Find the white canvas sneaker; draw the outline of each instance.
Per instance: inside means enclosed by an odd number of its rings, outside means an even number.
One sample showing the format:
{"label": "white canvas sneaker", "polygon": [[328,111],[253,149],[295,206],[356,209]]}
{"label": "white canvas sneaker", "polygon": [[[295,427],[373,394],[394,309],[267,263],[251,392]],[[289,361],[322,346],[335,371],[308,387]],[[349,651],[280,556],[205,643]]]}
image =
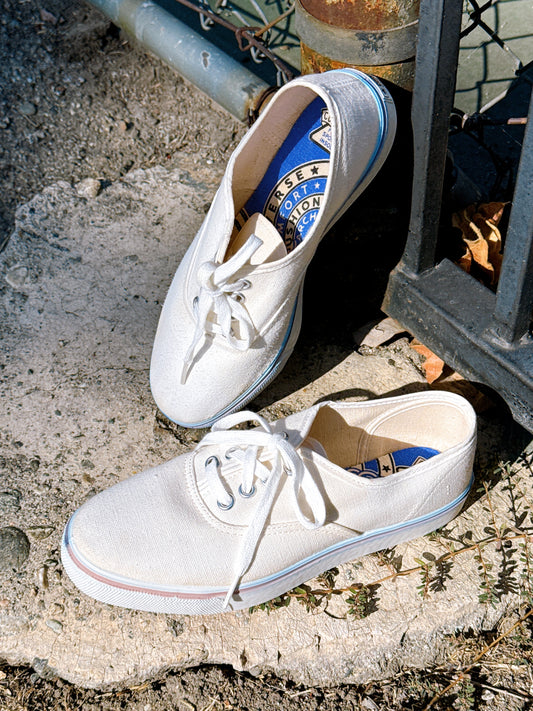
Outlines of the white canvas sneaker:
{"label": "white canvas sneaker", "polygon": [[353,69],[343,69],[297,78],[278,91],[262,115],[232,155],[221,184],[203,224],[177,270],[164,303],[153,348],[150,377],[153,396],[160,410],[171,420],[186,427],[204,427],[251,401],[282,370],[294,347],[300,330],[303,276],[321,238],[367,186],[380,169],[392,145],[396,126],[396,113],[390,94],[379,81]]}
{"label": "white canvas sneaker", "polygon": [[[142,610],[182,614],[206,614],[245,608],[272,599],[334,566],[430,532],[446,524],[461,510],[471,484],[476,434],[475,413],[461,396],[443,392],[422,393],[368,402],[348,403],[326,402],[271,424],[250,412],[232,414],[219,421],[193,451],[117,484],[88,501],[73,515],[65,530],[61,554],[66,573],[83,592],[104,602]],[[252,419],[260,426],[247,430],[228,430],[235,424]]]}

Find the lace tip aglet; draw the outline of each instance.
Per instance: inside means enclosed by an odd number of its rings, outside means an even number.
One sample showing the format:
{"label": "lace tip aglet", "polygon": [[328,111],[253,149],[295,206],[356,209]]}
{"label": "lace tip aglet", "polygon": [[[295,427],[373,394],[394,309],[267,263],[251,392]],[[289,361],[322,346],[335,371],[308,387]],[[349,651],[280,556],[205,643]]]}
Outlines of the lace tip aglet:
{"label": "lace tip aglet", "polygon": [[227,611],[232,609],[231,605],[232,599],[239,581],[240,575],[234,579],[232,584],[228,590],[225,597],[223,605],[223,610]]}
{"label": "lace tip aglet", "polygon": [[231,602],[233,594],[233,591],[229,590],[226,596],[223,603],[223,611],[227,611],[231,609]]}

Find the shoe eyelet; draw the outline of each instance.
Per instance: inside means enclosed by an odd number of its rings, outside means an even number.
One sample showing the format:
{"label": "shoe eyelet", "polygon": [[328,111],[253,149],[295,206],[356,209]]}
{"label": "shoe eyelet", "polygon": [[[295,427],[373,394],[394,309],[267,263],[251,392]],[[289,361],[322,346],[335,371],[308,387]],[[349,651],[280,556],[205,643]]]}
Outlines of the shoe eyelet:
{"label": "shoe eyelet", "polygon": [[198,306],[199,298],[200,297],[196,296],[193,299],[192,304],[193,310],[196,310]]}
{"label": "shoe eyelet", "polygon": [[228,510],[232,508],[235,502],[235,501],[234,497],[230,494],[229,495],[229,501],[227,504],[221,503],[221,502],[217,500],[217,504],[218,508],[224,511]]}
{"label": "shoe eyelet", "polygon": [[252,487],[249,492],[245,492],[242,488],[242,485],[239,485],[238,490],[239,495],[243,498],[248,499],[246,498],[251,498],[256,493],[256,489],[255,485],[252,485]]}
{"label": "shoe eyelet", "polygon": [[280,433],[282,438],[287,441],[288,439],[289,441],[289,434],[285,431],[281,431]]}
{"label": "shoe eyelet", "polygon": [[247,279],[242,279],[241,282],[241,289],[249,289],[251,286],[251,282]]}
{"label": "shoe eyelet", "polygon": [[240,303],[244,301],[245,300],[245,296],[239,292],[235,292],[231,294],[231,298],[235,301],[236,301]]}
{"label": "shoe eyelet", "polygon": [[228,460],[232,459],[232,453],[238,449],[238,447],[231,447],[226,451],[224,455],[226,460]]}
{"label": "shoe eyelet", "polygon": [[204,466],[208,466],[212,463],[214,463],[216,467],[220,467],[220,460],[214,455],[210,455],[206,460],[204,464]]}

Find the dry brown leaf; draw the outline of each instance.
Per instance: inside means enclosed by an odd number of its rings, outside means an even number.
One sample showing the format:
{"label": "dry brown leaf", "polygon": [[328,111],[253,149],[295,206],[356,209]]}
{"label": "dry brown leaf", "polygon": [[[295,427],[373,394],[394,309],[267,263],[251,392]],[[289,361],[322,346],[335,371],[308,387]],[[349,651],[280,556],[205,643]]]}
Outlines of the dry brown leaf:
{"label": "dry brown leaf", "polygon": [[415,338],[411,343],[412,348],[425,358],[423,365],[425,371],[427,383],[431,384],[442,375],[445,365],[444,361],[434,353],[426,346],[417,340]]}
{"label": "dry brown leaf", "polygon": [[494,406],[493,401],[473,384],[448,366],[435,354],[426,346],[416,339],[411,342],[411,347],[419,353],[426,359],[423,364],[426,374],[426,380],[432,387],[432,389],[443,390],[459,394],[469,401],[477,413],[481,413],[489,409]]}
{"label": "dry brown leaf", "polygon": [[472,253],[467,249],[464,255],[456,262],[458,266],[466,272],[469,273],[471,272],[472,262]]}
{"label": "dry brown leaf", "polygon": [[501,234],[497,226],[501,219],[506,203],[492,202],[477,206],[471,205],[452,216],[452,224],[461,231],[464,244],[466,248],[465,254],[459,259],[458,264],[461,268],[470,273],[476,267],[482,282],[489,286],[497,284],[501,268],[502,259],[501,246]]}

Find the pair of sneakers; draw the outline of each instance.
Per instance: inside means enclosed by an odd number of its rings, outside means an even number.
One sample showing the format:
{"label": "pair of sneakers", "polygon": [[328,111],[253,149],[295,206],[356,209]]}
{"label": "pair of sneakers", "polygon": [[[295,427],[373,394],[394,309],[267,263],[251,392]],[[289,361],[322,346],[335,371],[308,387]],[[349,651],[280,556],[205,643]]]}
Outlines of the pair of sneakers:
{"label": "pair of sneakers", "polygon": [[[395,138],[396,114],[389,92],[379,81],[350,68],[297,78],[280,90],[233,154],[207,217],[179,267],[164,304],[154,344],[151,367],[151,386],[155,401],[164,414],[183,427],[213,427],[193,451],[123,481],[89,500],[71,517],[63,536],[62,557],[66,572],[82,591],[102,601],[142,610],[186,614],[205,614],[245,608],[272,599],[331,567],[444,526],[460,509],[470,488],[475,442],[475,415],[465,399],[449,393],[427,392],[369,402],[347,403],[324,402],[272,424],[252,412],[240,412],[282,369],[295,345],[300,328],[303,278],[320,239],[378,173]],[[249,421],[257,425],[251,429],[232,429]]]}

